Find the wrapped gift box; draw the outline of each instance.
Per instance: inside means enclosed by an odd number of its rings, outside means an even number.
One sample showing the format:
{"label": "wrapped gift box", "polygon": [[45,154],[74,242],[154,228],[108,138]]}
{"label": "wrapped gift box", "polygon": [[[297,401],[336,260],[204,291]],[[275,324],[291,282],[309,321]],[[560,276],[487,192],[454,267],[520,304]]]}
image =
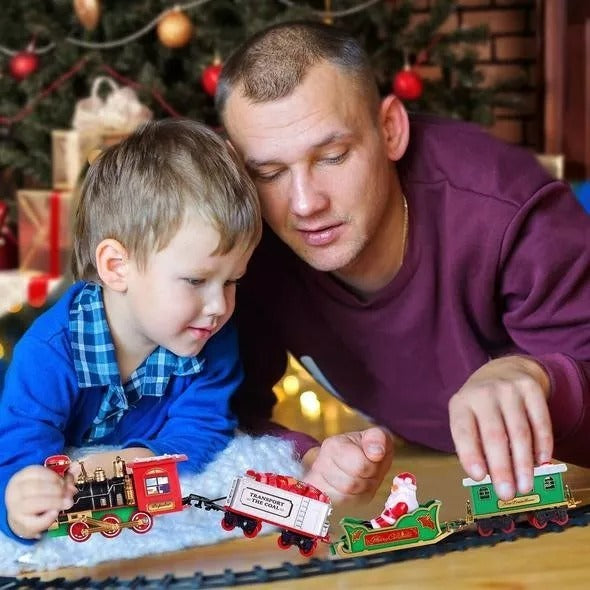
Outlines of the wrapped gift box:
{"label": "wrapped gift box", "polygon": [[117,143],[129,135],[129,132],[110,131],[106,130],[100,132],[87,130],[82,131],[72,130],[52,130],[52,173],[53,187],[60,190],[73,190],[78,184],[86,170],[90,158],[94,153]]}
{"label": "wrapped gift box", "polygon": [[[153,112],[139,101],[134,90],[127,86],[121,87],[109,76],[98,76],[92,83],[91,93],[88,97],[77,101],[72,120],[72,130],[53,130],[52,138],[53,188],[65,190],[74,189],[85,170],[90,155],[97,150],[99,151],[119,142],[130,134],[139,125],[153,118]],[[100,96],[99,89],[104,86],[108,87],[106,96]]]}
{"label": "wrapped gift box", "polygon": [[36,307],[42,306],[47,300],[48,296],[52,294],[60,285],[64,279],[61,277],[47,278],[49,276],[29,271],[11,270],[12,271],[0,271],[0,317],[8,313],[18,313],[26,304]]}
{"label": "wrapped gift box", "polygon": [[71,238],[71,222],[73,193],[69,191],[45,190],[18,190],[17,194],[18,220],[19,266],[21,270],[37,271],[53,277],[61,275],[70,268]]}
{"label": "wrapped gift box", "polygon": [[52,130],[52,173],[53,187],[62,190],[72,190],[77,184],[88,163],[88,156],[96,149],[101,149],[103,141],[101,136],[98,132],[70,130]]}

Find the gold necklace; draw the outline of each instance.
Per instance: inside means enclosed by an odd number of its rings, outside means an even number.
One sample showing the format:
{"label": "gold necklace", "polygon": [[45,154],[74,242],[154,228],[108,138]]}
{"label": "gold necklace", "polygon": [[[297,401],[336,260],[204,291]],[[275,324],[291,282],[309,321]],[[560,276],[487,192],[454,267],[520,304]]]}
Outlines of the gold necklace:
{"label": "gold necklace", "polygon": [[402,236],[402,243],[400,257],[398,265],[398,269],[402,267],[407,245],[409,218],[408,206],[407,199],[402,191],[402,196],[404,211],[403,225]]}

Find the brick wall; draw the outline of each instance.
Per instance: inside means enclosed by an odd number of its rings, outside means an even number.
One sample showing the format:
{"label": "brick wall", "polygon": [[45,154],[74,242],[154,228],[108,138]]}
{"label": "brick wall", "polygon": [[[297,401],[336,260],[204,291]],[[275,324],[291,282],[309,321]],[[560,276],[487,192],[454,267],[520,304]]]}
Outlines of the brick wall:
{"label": "brick wall", "polygon": [[[444,24],[442,30],[452,30],[459,26],[471,26],[487,24],[490,32],[488,41],[474,47],[479,54],[478,67],[489,84],[505,79],[523,76],[526,80],[526,86],[520,93],[522,106],[517,113],[511,109],[496,109],[495,115],[496,119],[491,131],[494,135],[510,142],[526,145],[536,149],[540,148],[539,129],[541,120],[538,106],[539,68],[543,67],[539,60],[539,54],[537,46],[537,9],[535,0],[457,0],[457,10]],[[414,19],[419,20],[427,16],[432,0],[415,0],[415,10]],[[426,79],[440,74],[437,67],[426,64],[418,67],[421,73]]]}

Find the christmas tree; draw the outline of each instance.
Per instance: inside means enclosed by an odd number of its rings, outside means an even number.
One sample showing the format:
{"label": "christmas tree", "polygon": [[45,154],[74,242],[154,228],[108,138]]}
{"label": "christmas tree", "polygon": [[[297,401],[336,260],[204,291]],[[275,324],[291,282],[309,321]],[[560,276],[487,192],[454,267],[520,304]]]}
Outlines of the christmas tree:
{"label": "christmas tree", "polygon": [[[493,121],[493,106],[512,103],[505,87],[484,87],[482,75],[477,71],[474,45],[488,37],[485,27],[467,28],[441,33],[440,28],[455,8],[453,0],[433,0],[429,16],[413,26],[411,0],[309,0],[300,3],[289,0],[198,0],[178,5],[168,0],[32,0],[25,2],[10,0],[2,5],[3,17],[0,26],[0,54],[4,73],[0,78],[0,168],[11,168],[46,186],[50,183],[50,134],[53,129],[70,128],[75,102],[88,94],[93,80],[100,75],[110,75],[124,84],[133,84],[143,103],[149,105],[156,118],[179,115],[218,125],[212,99],[221,61],[250,34],[272,23],[293,19],[315,19],[333,23],[348,30],[360,39],[374,62],[381,91],[386,95],[393,87],[411,108],[489,124]],[[414,68],[426,63],[440,67],[440,79],[422,81]]]}

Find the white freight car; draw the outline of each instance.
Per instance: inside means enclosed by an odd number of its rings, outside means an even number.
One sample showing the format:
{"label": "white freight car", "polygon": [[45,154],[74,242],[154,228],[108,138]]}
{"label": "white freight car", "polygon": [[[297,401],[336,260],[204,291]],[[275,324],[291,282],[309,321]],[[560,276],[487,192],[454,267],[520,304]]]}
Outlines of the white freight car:
{"label": "white freight car", "polygon": [[329,516],[332,511],[330,500],[325,496],[320,500],[305,494],[306,489],[316,490],[310,486],[289,478],[297,483],[290,487],[297,490],[299,484],[303,493],[299,493],[260,481],[247,475],[235,477],[225,503],[225,514],[222,525],[227,531],[239,525],[246,536],[253,537],[260,531],[262,521],[282,528],[278,543],[281,548],[287,548],[292,545],[297,545],[303,555],[310,555],[314,550],[319,539],[328,543]]}

